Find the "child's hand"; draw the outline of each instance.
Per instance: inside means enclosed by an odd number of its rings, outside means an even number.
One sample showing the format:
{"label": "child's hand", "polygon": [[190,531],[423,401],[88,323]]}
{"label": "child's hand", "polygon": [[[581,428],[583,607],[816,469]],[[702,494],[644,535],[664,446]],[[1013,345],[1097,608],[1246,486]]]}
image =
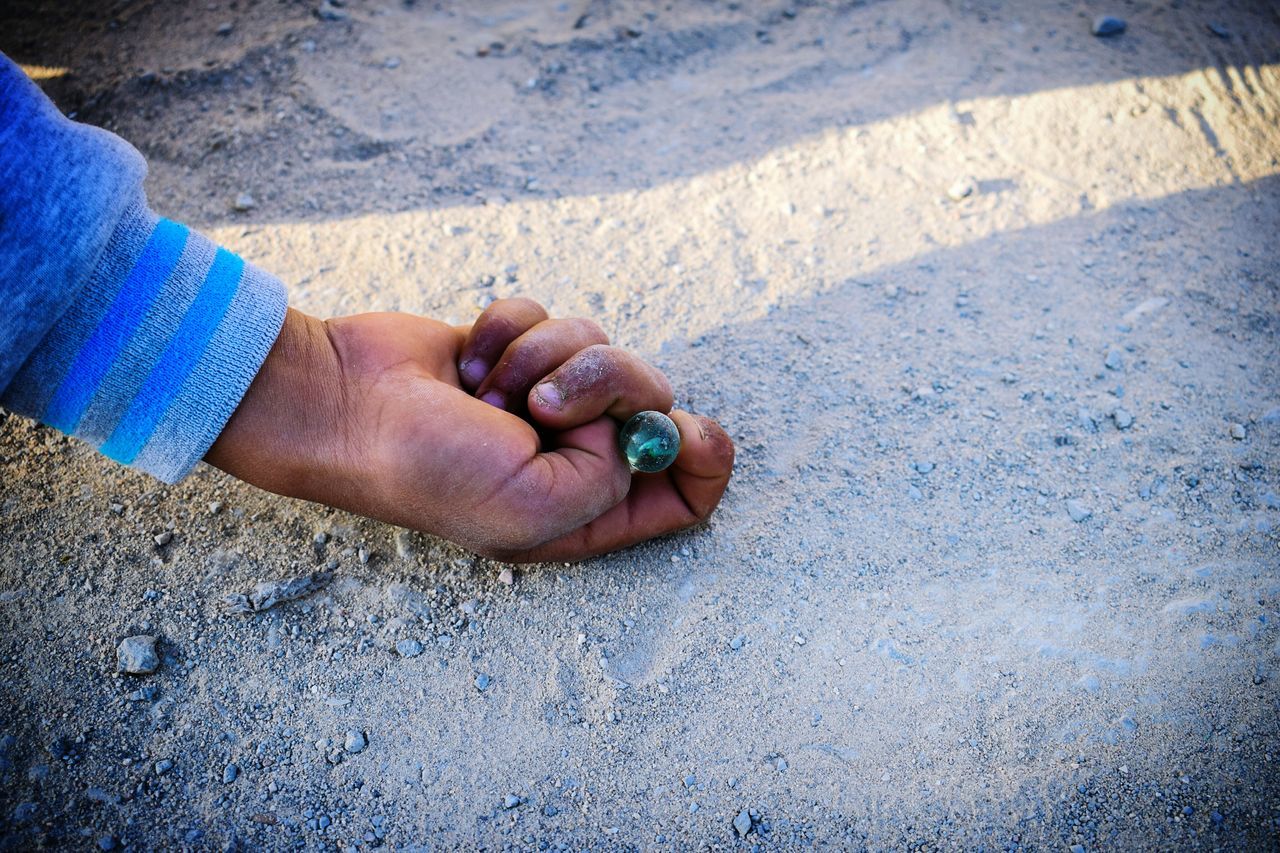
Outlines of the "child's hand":
{"label": "child's hand", "polygon": [[641,409],[669,410],[673,395],[663,375],[642,361],[609,345],[599,326],[587,320],[549,320],[540,305],[525,299],[494,302],[471,327],[454,327],[406,314],[368,314],[322,322],[290,309],[281,335],[241,404],[206,457],[210,463],[266,490],[330,505],[444,537],[481,554],[513,561],[569,560],[607,551],[698,523],[716,508],[731,474],[734,452],[730,438],[714,421],[672,411],[683,445],[674,466],[657,475],[630,474],[616,446],[618,423]]}

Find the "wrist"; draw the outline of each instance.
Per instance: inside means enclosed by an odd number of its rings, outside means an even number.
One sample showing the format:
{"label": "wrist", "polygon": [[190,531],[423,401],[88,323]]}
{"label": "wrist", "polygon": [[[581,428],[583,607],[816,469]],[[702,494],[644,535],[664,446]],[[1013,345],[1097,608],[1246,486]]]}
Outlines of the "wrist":
{"label": "wrist", "polygon": [[325,322],[290,308],[275,343],[226,426],[205,456],[205,461],[253,485],[280,494],[304,498],[313,491],[317,481],[327,482],[330,491],[334,480],[346,477],[340,417],[343,390],[341,361]]}

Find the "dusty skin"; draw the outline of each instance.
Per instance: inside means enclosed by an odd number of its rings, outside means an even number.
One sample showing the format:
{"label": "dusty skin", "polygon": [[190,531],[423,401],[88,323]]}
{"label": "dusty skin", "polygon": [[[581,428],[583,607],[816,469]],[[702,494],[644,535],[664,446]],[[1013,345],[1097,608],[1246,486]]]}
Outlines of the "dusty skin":
{"label": "dusty skin", "polygon": [[[708,525],[586,562],[510,566],[357,516],[267,494],[209,467],[168,489],[13,415],[0,426],[0,849],[121,847],[136,849],[799,849],[1258,849],[1274,846],[1280,814],[1280,372],[1280,20],[1268,2],[544,2],[17,2],[0,4],[0,48],[26,66],[67,112],[120,133],[148,155],[152,202],[281,276],[296,308],[318,318],[397,310],[464,325],[494,299],[527,294],[558,316],[586,316],[669,377],[677,407],[722,422],[738,447],[734,479]],[[117,675],[117,646],[135,636],[157,637],[157,671]],[[1123,35],[1096,39],[1090,24],[1103,13],[1127,20]]]}

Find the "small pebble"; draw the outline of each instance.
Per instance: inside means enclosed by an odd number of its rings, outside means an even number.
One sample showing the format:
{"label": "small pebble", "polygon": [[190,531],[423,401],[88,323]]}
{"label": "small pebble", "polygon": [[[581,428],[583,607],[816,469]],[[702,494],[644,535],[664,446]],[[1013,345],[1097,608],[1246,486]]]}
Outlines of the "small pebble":
{"label": "small pebble", "polygon": [[347,753],[357,754],[363,752],[367,746],[367,739],[364,733],[358,730],[353,729],[346,732],[344,743],[344,748]]}
{"label": "small pebble", "polygon": [[976,190],[976,185],[974,180],[969,177],[962,177],[952,184],[947,190],[947,194],[950,199],[957,202],[972,195]]}
{"label": "small pebble", "polygon": [[514,585],[514,577],[513,572],[509,567],[501,570],[498,580],[501,584],[509,586]]}
{"label": "small pebble", "polygon": [[1092,515],[1092,511],[1079,500],[1074,498],[1066,500],[1066,508],[1071,519],[1077,523],[1082,523]]}
{"label": "small pebble", "polygon": [[216,35],[225,37],[230,35],[234,28],[234,24],[229,21],[218,26],[216,30]]}
{"label": "small pebble", "polygon": [[394,544],[397,555],[400,559],[409,560],[413,559],[414,555],[414,551],[411,532],[407,530],[398,530],[394,537]]}
{"label": "small pebble", "polygon": [[314,14],[321,20],[332,22],[340,22],[348,20],[349,14],[329,0],[323,0],[316,9]]}
{"label": "small pebble", "polygon": [[688,774],[681,780],[686,789],[692,788],[696,783],[696,776],[693,774]]}
{"label": "small pebble", "polygon": [[519,796],[512,794],[508,794],[504,799],[503,804],[503,808],[508,810],[513,809],[521,805],[522,800]]}
{"label": "small pebble", "polygon": [[736,651],[742,648],[746,641],[745,635],[739,634],[732,639],[729,644],[731,649]]}
{"label": "small pebble", "polygon": [[807,642],[804,636],[799,634],[793,635],[793,641],[796,645],[800,646],[804,646]]}
{"label": "small pebble", "polygon": [[242,192],[237,195],[233,203],[233,209],[237,212],[247,212],[257,207],[256,201],[250,193],[246,192]]}
{"label": "small pebble", "polygon": [[1134,424],[1134,416],[1127,410],[1122,407],[1115,409],[1112,416],[1117,429],[1122,430],[1127,430]]}
{"label": "small pebble", "polygon": [[118,844],[117,839],[113,836],[109,835],[105,835],[98,838],[97,843],[98,848],[103,851],[111,851],[116,849]]}
{"label": "small pebble", "polygon": [[396,642],[396,650],[402,657],[411,658],[419,656],[424,650],[422,643],[415,639],[404,639]]}
{"label": "small pebble", "polygon": [[154,770],[157,775],[164,775],[172,769],[174,765],[172,761],[168,759],[162,759],[154,764]]}
{"label": "small pebble", "polygon": [[1092,34],[1099,37],[1105,37],[1119,35],[1125,32],[1128,24],[1122,19],[1111,16],[1099,16],[1094,19],[1092,26]]}
{"label": "small pebble", "polygon": [[153,537],[153,540],[157,546],[164,546],[170,543],[173,538],[173,533],[170,531],[165,531]]}
{"label": "small pebble", "polygon": [[739,837],[744,837],[752,830],[752,820],[748,810],[743,808],[732,821],[733,827]]}
{"label": "small pebble", "polygon": [[1235,440],[1242,441],[1246,438],[1247,434],[1245,426],[1240,423],[1232,423],[1230,426],[1229,431],[1231,438]]}
{"label": "small pebble", "polygon": [[153,673],[159,667],[159,661],[155,648],[156,638],[146,635],[139,635],[123,639],[117,649],[117,660],[119,672],[138,675]]}
{"label": "small pebble", "polygon": [[224,768],[222,776],[222,780],[223,784],[232,784],[238,777],[239,773],[239,769],[237,765],[233,763],[229,763]]}
{"label": "small pebble", "polygon": [[1124,366],[1123,355],[1119,349],[1113,348],[1107,351],[1104,361],[1104,367],[1109,370],[1116,371],[1122,370]]}
{"label": "small pebble", "polygon": [[482,673],[475,676],[474,683],[476,689],[483,692],[491,685],[492,681],[491,677],[488,674]]}
{"label": "small pebble", "polygon": [[933,462],[921,460],[918,460],[912,464],[914,468],[919,474],[930,474],[936,467]]}

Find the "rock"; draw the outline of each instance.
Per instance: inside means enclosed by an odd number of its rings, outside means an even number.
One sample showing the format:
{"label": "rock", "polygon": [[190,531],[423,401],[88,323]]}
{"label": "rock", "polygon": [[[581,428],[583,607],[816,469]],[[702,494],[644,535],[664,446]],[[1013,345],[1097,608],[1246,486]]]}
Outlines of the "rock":
{"label": "rock", "polygon": [[157,775],[164,775],[172,769],[174,765],[173,761],[168,759],[162,759],[154,764],[154,770]]}
{"label": "rock", "polygon": [[1205,25],[1211,34],[1223,39],[1230,39],[1232,36],[1230,29],[1218,22],[1210,22]]}
{"label": "rock", "polygon": [[250,193],[246,192],[241,192],[236,197],[233,203],[233,210],[237,212],[247,212],[256,208],[256,201]]}
{"label": "rock", "polygon": [[1229,433],[1232,439],[1239,441],[1243,441],[1247,436],[1246,427],[1240,423],[1232,423],[1229,428]]}
{"label": "rock", "polygon": [[1098,37],[1106,37],[1119,35],[1125,32],[1128,24],[1122,19],[1106,15],[1096,17],[1092,24],[1092,34]]}
{"label": "rock", "polygon": [[682,778],[683,785],[687,789],[693,788],[696,783],[696,776],[693,774],[689,774]]}
{"label": "rock", "polygon": [[492,681],[491,677],[487,674],[481,673],[474,678],[474,685],[476,689],[482,692],[486,690],[491,685]]}
{"label": "rock", "polygon": [[1111,414],[1117,429],[1124,431],[1130,428],[1134,422],[1134,416],[1123,407],[1119,407]]}
{"label": "rock", "polygon": [[918,460],[913,463],[913,467],[917,473],[929,475],[935,468],[935,463],[928,461]]}
{"label": "rock", "polygon": [[352,729],[346,732],[344,743],[344,748],[346,752],[353,754],[357,754],[364,751],[368,743],[366,735],[361,731]]}
{"label": "rock", "polygon": [[140,675],[153,673],[159,667],[159,660],[155,648],[156,638],[146,635],[137,635],[122,640],[117,649],[118,671],[129,674]]}
{"label": "rock", "polygon": [[1091,517],[1092,511],[1079,500],[1074,498],[1066,500],[1066,509],[1073,522],[1080,523]]}
{"label": "rock", "polygon": [[419,656],[423,651],[423,647],[422,643],[415,639],[403,639],[396,643],[396,650],[402,657],[411,658]]}
{"label": "rock", "polygon": [[744,837],[752,830],[752,820],[748,810],[744,808],[737,815],[733,820],[732,825],[739,837]]}
{"label": "rock", "polygon": [[223,603],[232,613],[252,613],[264,611],[278,604],[305,596],[325,585],[331,578],[330,574],[323,572],[318,572],[307,575],[279,580],[259,582],[249,594],[231,593],[223,596]]}
{"label": "rock", "polygon": [[508,810],[513,809],[521,805],[522,801],[519,796],[513,794],[509,794],[505,796],[503,803],[503,808]]}
{"label": "rock", "polygon": [[514,584],[514,578],[513,571],[508,567],[501,570],[498,580],[504,585],[511,586]]}
{"label": "rock", "polygon": [[396,553],[399,558],[405,560],[412,560],[415,554],[412,539],[412,532],[403,529],[397,531],[394,537],[394,544]]}
{"label": "rock", "polygon": [[239,769],[237,765],[233,763],[229,763],[224,768],[222,776],[222,780],[223,784],[232,784],[238,777],[239,773]]}
{"label": "rock", "polygon": [[227,37],[234,31],[234,24],[231,22],[225,22],[218,26],[215,32],[218,36]]}
{"label": "rock", "polygon": [[1092,411],[1086,407],[1079,407],[1077,411],[1077,420],[1081,429],[1087,433],[1096,433],[1098,429],[1097,421]]}
{"label": "rock", "polygon": [[127,700],[134,702],[154,701],[158,693],[158,688],[154,685],[148,685],[128,693]]}
{"label": "rock", "polygon": [[746,639],[745,635],[739,634],[732,639],[729,644],[731,649],[735,651],[740,650],[746,642]]}
{"label": "rock", "polygon": [[170,531],[163,531],[163,532],[153,537],[153,540],[157,546],[164,546],[170,543],[173,538],[173,533]]}
{"label": "rock", "polygon": [[953,201],[957,202],[972,195],[976,190],[976,182],[970,177],[965,176],[956,181],[948,188],[947,193],[948,197]]}
{"label": "rock", "polygon": [[111,851],[116,849],[118,845],[117,839],[111,835],[103,835],[96,840],[97,848],[103,851]]}
{"label": "rock", "polygon": [[793,641],[796,645],[801,646],[805,645],[807,641],[805,637],[801,634],[797,634],[793,636]]}
{"label": "rock", "polygon": [[1104,360],[1104,367],[1109,370],[1115,371],[1119,371],[1123,370],[1124,365],[1122,352],[1116,348],[1110,348],[1107,353]]}
{"label": "rock", "polygon": [[325,0],[315,9],[314,13],[316,17],[323,21],[336,22],[340,22],[348,20],[349,14],[345,11],[339,8],[329,0]]}

